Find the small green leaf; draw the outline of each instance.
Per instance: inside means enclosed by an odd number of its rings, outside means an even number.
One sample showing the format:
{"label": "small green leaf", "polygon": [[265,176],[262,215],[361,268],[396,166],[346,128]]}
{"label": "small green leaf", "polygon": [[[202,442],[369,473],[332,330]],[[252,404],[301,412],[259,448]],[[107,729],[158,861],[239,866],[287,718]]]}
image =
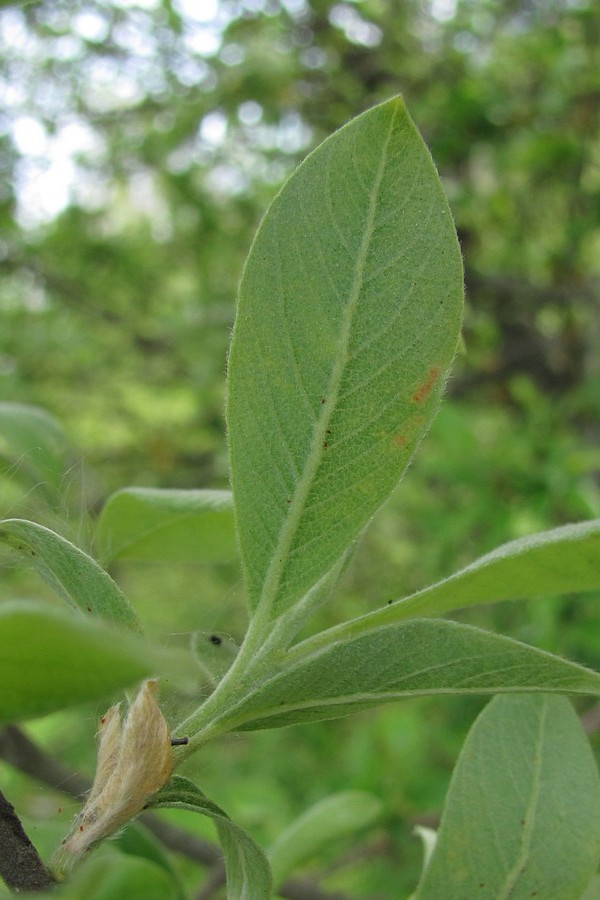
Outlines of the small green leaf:
{"label": "small green leaf", "polygon": [[508,599],[520,599],[600,589],[600,520],[596,520],[568,525],[513,541],[503,545],[451,576],[412,595],[358,619],[330,631],[332,637],[406,619],[416,615],[439,614],[456,608]]}
{"label": "small green leaf", "polygon": [[527,695],[519,697],[497,697],[485,708],[469,734],[452,779],[434,853],[417,893],[418,900],[446,900],[450,897],[476,897],[485,900],[523,900],[533,897],[572,900],[580,897],[596,871],[600,858],[600,780],[591,748],[569,701],[560,697]]}
{"label": "small green leaf", "polygon": [[269,864],[264,853],[252,839],[228,817],[223,810],[203,795],[193,782],[181,776],[174,776],[171,782],[156,795],[149,804],[150,808],[174,807],[198,812],[214,820],[224,854],[227,873],[228,897],[232,900],[267,900],[271,895],[271,874]]}
{"label": "small green leaf", "polygon": [[120,626],[141,632],[141,625],[135,612],[112,578],[88,555],[54,531],[32,522],[18,519],[7,519],[0,522],[0,539],[18,553],[23,560],[34,566],[45,582],[73,607],[84,612],[100,616]]}
{"label": "small green leaf", "polygon": [[191,562],[212,562],[235,558],[237,554],[231,492],[219,490],[188,490],[137,488],[132,487],[118,491],[108,499],[99,518],[97,534],[100,558],[106,563],[117,560]]}
{"label": "small green leaf", "polygon": [[350,122],[313,152],[294,173],[270,207],[254,240],[240,285],[238,309],[230,355],[228,415],[232,476],[243,564],[251,609],[261,608],[263,620],[278,615],[304,595],[328,571],[396,485],[435,414],[458,339],[462,307],[462,265],[452,219],[433,163],[400,98],[393,99],[372,109]]}
{"label": "small green leaf", "polygon": [[371,824],[381,813],[383,803],[371,794],[360,791],[348,791],[327,797],[312,806],[282,832],[269,854],[275,888],[303,863],[320,852],[327,843],[352,835]]}
{"label": "small green leaf", "polygon": [[334,718],[365,708],[411,696],[427,694],[474,694],[543,691],[600,694],[600,674],[509,638],[445,620],[417,620],[381,627],[329,646],[302,658],[260,685],[230,710],[224,718],[231,727],[238,725],[247,730]]}
{"label": "small green leaf", "polygon": [[18,601],[0,604],[0,721],[7,722],[39,716],[85,701],[102,699],[116,690],[133,684],[148,676],[165,670],[170,673],[178,664],[171,655],[126,632],[107,626],[98,619],[88,619],[45,603]]}
{"label": "small green leaf", "polygon": [[61,425],[46,411],[37,407],[16,403],[2,402],[0,406],[0,458],[13,467],[13,474],[22,481],[51,490],[53,500],[54,493],[60,486],[64,476],[67,447],[67,440]]}

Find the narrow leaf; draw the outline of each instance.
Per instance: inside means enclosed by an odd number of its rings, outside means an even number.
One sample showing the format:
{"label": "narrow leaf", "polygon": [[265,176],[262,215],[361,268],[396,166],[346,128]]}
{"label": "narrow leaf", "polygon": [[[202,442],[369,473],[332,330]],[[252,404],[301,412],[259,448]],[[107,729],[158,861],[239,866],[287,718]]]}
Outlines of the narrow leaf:
{"label": "narrow leaf", "polygon": [[170,784],[161,790],[151,801],[150,808],[174,807],[198,812],[214,820],[224,853],[227,875],[228,897],[237,900],[267,900],[271,895],[271,874],[269,864],[265,855],[252,838],[231,820],[223,810],[203,795],[193,782],[181,776],[174,776]]}
{"label": "narrow leaf", "polygon": [[119,491],[108,499],[99,518],[97,534],[100,558],[106,563],[117,560],[191,562],[211,562],[234,558],[237,554],[231,495],[229,491],[211,490],[173,490],[130,487]]}
{"label": "narrow leaf", "polygon": [[5,722],[39,716],[77,703],[104,698],[118,689],[126,687],[158,671],[171,671],[173,658],[129,633],[107,626],[97,619],[88,619],[48,604],[17,601],[0,604],[0,721]]}
{"label": "narrow leaf", "polygon": [[600,520],[596,520],[568,525],[513,541],[503,545],[447,578],[395,603],[323,633],[318,640],[337,639],[341,636],[418,615],[439,614],[456,608],[508,599],[519,599],[600,589]]}
{"label": "narrow leaf", "polygon": [[435,413],[457,342],[462,308],[461,258],[448,206],[432,161],[401,100],[396,98],[359,116],[317,148],[288,181],[268,211],[254,240],[242,279],[230,358],[228,415],[232,475],[241,550],[251,609],[261,605],[264,617],[279,614],[306,593],[334,563],[395,486]]}
{"label": "narrow leaf", "polygon": [[303,863],[320,852],[327,843],[352,835],[371,824],[381,813],[383,803],[371,794],[360,791],[348,791],[327,797],[312,806],[282,832],[269,854],[275,888]]}
{"label": "narrow leaf", "polygon": [[45,582],[73,607],[85,612],[100,616],[118,625],[141,632],[141,625],[135,612],[112,578],[88,555],[54,531],[32,522],[18,519],[7,519],[0,522],[0,539],[18,553],[21,559],[34,566]]}
{"label": "narrow leaf", "polygon": [[334,718],[361,709],[411,696],[427,694],[475,694],[542,691],[600,694],[600,674],[545,652],[505,637],[449,621],[424,619],[385,626],[329,646],[301,659],[262,684],[230,711],[226,720],[247,730]]}
{"label": "narrow leaf", "polygon": [[600,781],[591,748],[570,703],[561,697],[527,695],[519,697],[498,697],[491,701],[477,720],[465,744],[452,779],[434,853],[416,896],[421,900],[445,900],[449,897],[477,897],[483,900],[519,900],[534,897],[570,900],[580,897],[596,871],[600,857]]}

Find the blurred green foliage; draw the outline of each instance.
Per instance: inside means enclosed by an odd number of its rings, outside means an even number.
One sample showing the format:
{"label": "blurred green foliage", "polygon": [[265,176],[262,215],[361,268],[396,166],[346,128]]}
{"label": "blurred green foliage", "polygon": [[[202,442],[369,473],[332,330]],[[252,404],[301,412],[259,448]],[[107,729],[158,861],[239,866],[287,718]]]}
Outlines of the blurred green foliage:
{"label": "blurred green foliage", "polygon": [[[400,91],[431,149],[450,199],[465,257],[468,307],[461,354],[441,413],[396,494],[378,515],[319,624],[329,624],[421,587],[505,541],[547,527],[600,515],[600,6],[593,0],[432,0],[329,2],[322,0],[224,0],[204,3],[169,0],[41,0],[0,5],[0,236],[0,400],[38,405],[56,416],[72,439],[59,502],[47,506],[47,487],[31,479],[26,459],[9,462],[0,482],[2,515],[29,515],[86,545],[103,498],[127,484],[182,488],[227,487],[227,458],[223,420],[224,374],[236,285],[254,228],[278,185],[312,146],[365,107]],[[267,845],[307,805],[348,786],[371,791],[386,803],[385,819],[356,852],[340,851],[324,884],[373,898],[408,896],[418,877],[422,849],[410,833],[416,816],[438,812],[461,741],[481,701],[417,701],[335,723],[240,737],[189,764],[205,790]],[[235,564],[177,568],[120,563],[113,572],[154,634],[218,628],[239,639],[244,627],[240,577]],[[598,668],[600,644],[597,595],[468,610],[460,618],[500,630]],[[22,810],[42,851],[52,850],[68,817],[38,789],[1,766],[2,786]],[[92,721],[60,715],[29,727],[51,749],[82,769],[92,767]],[[7,573],[14,596],[40,596],[39,583],[12,569]],[[198,882],[198,871],[181,864],[188,887]],[[186,827],[207,828],[186,816]]]}

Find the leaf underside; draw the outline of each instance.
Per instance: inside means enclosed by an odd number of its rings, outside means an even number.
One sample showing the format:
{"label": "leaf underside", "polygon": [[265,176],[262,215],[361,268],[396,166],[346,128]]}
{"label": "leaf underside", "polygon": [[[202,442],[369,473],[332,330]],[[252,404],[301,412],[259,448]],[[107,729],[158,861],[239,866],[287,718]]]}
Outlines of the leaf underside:
{"label": "leaf underside", "polygon": [[141,632],[142,627],[137,615],[127,599],[113,580],[97,562],[76,546],[52,530],[27,520],[7,519],[0,522],[0,540],[13,549],[27,564],[32,565],[47,584],[71,606],[87,614],[97,615],[122,627]]}
{"label": "leaf underside", "polygon": [[600,782],[596,765],[588,740],[568,699],[554,696],[527,695],[518,697],[496,697],[486,707],[471,730],[457,764],[447,798],[435,849],[417,894],[418,900],[445,900],[450,897],[477,897],[486,900],[519,900],[534,897],[567,900],[579,898],[597,870],[600,853]]}
{"label": "leaf underside", "polygon": [[212,818],[215,823],[224,854],[227,873],[227,896],[236,900],[266,900],[270,897],[272,880],[269,864],[264,853],[247,833],[234,823],[222,809],[202,794],[193,782],[183,776],[174,776],[171,782],[154,797],[150,804],[150,808],[162,808],[171,807],[193,811]]}
{"label": "leaf underside", "polygon": [[306,593],[336,561],[397,483],[433,417],[457,343],[462,309],[462,266],[451,216],[433,163],[401,100],[393,99],[356,118],[315,150],[291,177],[266,214],[251,249],[240,286],[238,309],[230,356],[228,415],[232,476],[238,529],[250,605],[277,616]]}
{"label": "leaf underside", "polygon": [[535,691],[600,694],[600,674],[509,638],[445,620],[417,620],[385,626],[329,646],[295,663],[258,687],[227,714],[233,727],[248,730],[335,718],[383,703],[423,694],[485,694]]}

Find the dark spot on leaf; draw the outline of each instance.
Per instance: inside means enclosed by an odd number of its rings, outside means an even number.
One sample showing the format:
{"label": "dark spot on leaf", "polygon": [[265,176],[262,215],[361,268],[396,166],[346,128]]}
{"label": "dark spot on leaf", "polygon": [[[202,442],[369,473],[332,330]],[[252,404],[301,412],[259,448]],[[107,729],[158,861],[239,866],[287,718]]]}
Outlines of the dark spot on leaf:
{"label": "dark spot on leaf", "polygon": [[82,825],[79,826],[79,831],[82,832],[84,831],[84,826]]}
{"label": "dark spot on leaf", "polygon": [[212,644],[217,646],[222,644],[222,638],[215,634],[212,634],[209,639]]}
{"label": "dark spot on leaf", "polygon": [[36,551],[32,549],[30,551],[30,555],[34,556],[36,555]]}
{"label": "dark spot on leaf", "polygon": [[291,502],[293,501],[289,498],[285,501],[289,504],[293,503]]}
{"label": "dark spot on leaf", "polygon": [[92,612],[92,608],[89,606],[87,606],[87,611],[91,613]]}
{"label": "dark spot on leaf", "polygon": [[425,380],[414,393],[412,398],[415,403],[421,404],[426,401],[440,376],[442,371],[440,366],[434,365],[436,366],[431,367]]}
{"label": "dark spot on leaf", "polygon": [[393,603],[393,599],[391,599],[387,601],[387,604],[390,605]]}
{"label": "dark spot on leaf", "polygon": [[328,435],[332,434],[332,433],[331,429],[327,429],[326,432]]}
{"label": "dark spot on leaf", "polygon": [[325,398],[321,398],[320,402],[322,403],[320,404],[325,404],[326,400]]}
{"label": "dark spot on leaf", "polygon": [[59,806],[58,809],[58,813],[62,813],[63,810],[62,807]]}
{"label": "dark spot on leaf", "polygon": [[526,821],[525,819],[521,819],[521,825],[524,826],[526,825]]}
{"label": "dark spot on leaf", "polygon": [[324,441],[323,443],[323,447],[326,448],[328,448],[329,445],[328,442]]}

